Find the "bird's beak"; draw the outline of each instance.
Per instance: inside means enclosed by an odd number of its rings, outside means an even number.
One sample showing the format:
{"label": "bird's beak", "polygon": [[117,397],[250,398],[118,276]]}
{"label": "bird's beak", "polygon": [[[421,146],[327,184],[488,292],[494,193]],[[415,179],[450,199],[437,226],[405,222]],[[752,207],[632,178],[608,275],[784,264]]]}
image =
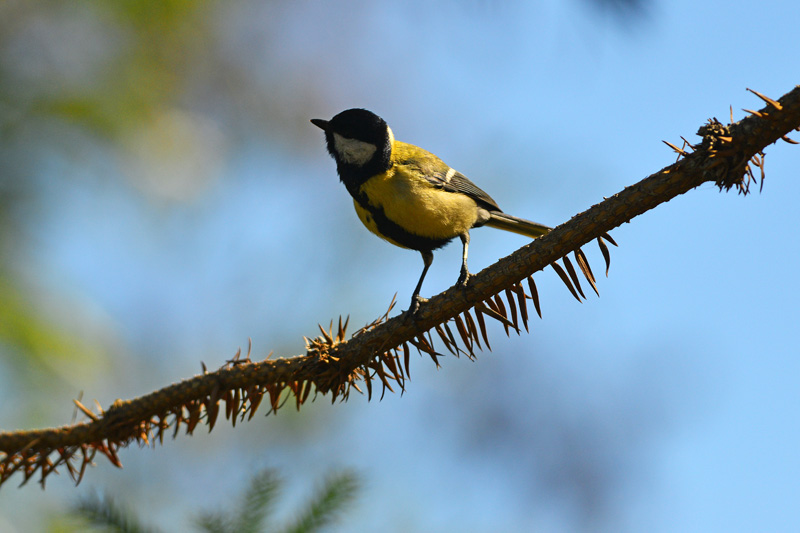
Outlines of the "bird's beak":
{"label": "bird's beak", "polygon": [[329,121],[324,120],[320,119],[311,119],[310,122],[321,129],[325,131],[328,131],[329,127]]}

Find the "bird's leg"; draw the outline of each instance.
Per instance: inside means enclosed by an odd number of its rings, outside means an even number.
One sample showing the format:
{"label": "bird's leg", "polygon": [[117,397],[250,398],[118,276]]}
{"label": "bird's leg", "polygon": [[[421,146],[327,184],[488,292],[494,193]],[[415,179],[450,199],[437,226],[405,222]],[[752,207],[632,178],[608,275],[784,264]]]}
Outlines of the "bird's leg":
{"label": "bird's leg", "polygon": [[470,241],[470,237],[468,232],[463,233],[465,234],[460,235],[461,240],[463,244],[462,263],[461,271],[456,285],[460,287],[464,287],[466,286],[470,276],[467,266],[468,246]]}
{"label": "bird's leg", "polygon": [[422,284],[427,272],[433,261],[433,252],[429,250],[425,251],[420,251],[424,263],[424,267],[416,287],[412,296],[411,302],[409,310],[412,316],[419,310],[420,303],[427,301],[427,300],[419,296],[421,290]]}

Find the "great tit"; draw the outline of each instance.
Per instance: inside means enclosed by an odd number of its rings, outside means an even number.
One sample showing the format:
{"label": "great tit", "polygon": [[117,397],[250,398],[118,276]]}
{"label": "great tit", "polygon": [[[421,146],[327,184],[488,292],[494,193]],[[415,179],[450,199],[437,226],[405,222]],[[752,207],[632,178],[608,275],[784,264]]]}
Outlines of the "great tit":
{"label": "great tit", "polygon": [[392,130],[382,118],[365,109],[349,109],[338,114],[330,120],[312,119],[312,123],[324,131],[328,151],[336,162],[339,177],[353,198],[356,212],[361,221],[371,232],[393,244],[421,252],[424,267],[412,297],[410,311],[415,314],[422,299],[419,295],[423,281],[433,260],[433,252],[458,236],[463,244],[462,265],[457,285],[465,286],[469,278],[467,260],[470,229],[484,225],[536,238],[550,231],[548,226],[504,214],[492,198],[463,175],[429,152],[416,146],[395,140]]}

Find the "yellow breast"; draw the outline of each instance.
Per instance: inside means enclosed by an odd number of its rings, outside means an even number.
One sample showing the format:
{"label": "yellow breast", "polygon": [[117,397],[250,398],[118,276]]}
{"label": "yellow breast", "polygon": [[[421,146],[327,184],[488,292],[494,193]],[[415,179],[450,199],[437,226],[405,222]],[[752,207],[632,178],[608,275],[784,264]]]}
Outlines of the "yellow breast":
{"label": "yellow breast", "polygon": [[[412,234],[434,239],[449,239],[467,232],[477,220],[477,206],[474,200],[462,194],[449,192],[434,188],[433,185],[416,175],[411,175],[402,167],[396,167],[379,176],[374,177],[360,187],[370,204],[382,209],[387,218]],[[371,231],[378,234],[377,227],[367,211],[356,204],[356,210],[362,222]]]}

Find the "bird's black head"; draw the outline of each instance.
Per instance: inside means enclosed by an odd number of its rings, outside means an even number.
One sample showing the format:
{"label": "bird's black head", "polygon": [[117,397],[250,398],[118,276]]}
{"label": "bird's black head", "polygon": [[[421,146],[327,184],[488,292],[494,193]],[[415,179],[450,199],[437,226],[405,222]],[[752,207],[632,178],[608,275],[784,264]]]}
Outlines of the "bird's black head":
{"label": "bird's black head", "polygon": [[336,161],[340,175],[344,181],[343,172],[367,173],[370,175],[382,172],[390,167],[390,163],[393,135],[391,130],[383,119],[368,110],[362,109],[349,109],[338,114],[329,121],[318,119],[311,119],[312,123],[325,131],[328,151]]}

